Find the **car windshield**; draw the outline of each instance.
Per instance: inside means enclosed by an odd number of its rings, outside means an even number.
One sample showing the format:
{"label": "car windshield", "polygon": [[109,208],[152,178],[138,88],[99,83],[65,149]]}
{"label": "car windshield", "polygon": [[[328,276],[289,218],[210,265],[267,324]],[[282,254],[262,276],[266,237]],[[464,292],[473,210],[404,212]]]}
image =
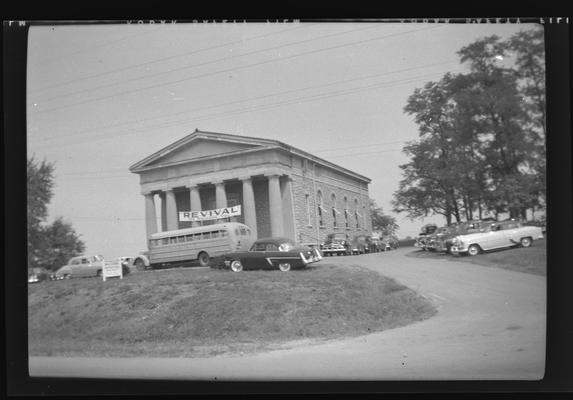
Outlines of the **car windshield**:
{"label": "car windshield", "polygon": [[102,261],[103,259],[104,258],[100,255],[96,255],[93,257],[94,261]]}

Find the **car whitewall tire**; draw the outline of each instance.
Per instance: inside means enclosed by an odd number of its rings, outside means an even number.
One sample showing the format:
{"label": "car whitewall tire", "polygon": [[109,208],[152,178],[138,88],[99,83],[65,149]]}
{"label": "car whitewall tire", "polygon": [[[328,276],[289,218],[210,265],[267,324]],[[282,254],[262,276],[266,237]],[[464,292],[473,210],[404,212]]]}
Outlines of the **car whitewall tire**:
{"label": "car whitewall tire", "polygon": [[280,263],[279,266],[280,271],[285,272],[286,272],[290,271],[291,267],[292,266],[288,263]]}
{"label": "car whitewall tire", "polygon": [[231,270],[234,272],[240,272],[243,270],[243,266],[240,260],[233,260],[230,265]]}
{"label": "car whitewall tire", "polygon": [[520,243],[521,247],[525,247],[523,248],[530,247],[532,245],[532,241],[531,238],[527,237],[525,237],[520,239]]}
{"label": "car whitewall tire", "polygon": [[474,244],[473,244],[468,247],[468,255],[473,256],[479,254],[480,250],[479,246]]}

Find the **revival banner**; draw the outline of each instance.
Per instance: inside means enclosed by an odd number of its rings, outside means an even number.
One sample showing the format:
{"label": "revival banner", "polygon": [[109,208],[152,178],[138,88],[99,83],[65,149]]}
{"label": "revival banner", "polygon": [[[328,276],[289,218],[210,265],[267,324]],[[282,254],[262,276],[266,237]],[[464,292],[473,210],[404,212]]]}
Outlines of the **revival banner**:
{"label": "revival banner", "polygon": [[237,216],[241,215],[241,204],[236,206],[210,210],[198,211],[179,212],[179,221],[200,221],[213,220]]}

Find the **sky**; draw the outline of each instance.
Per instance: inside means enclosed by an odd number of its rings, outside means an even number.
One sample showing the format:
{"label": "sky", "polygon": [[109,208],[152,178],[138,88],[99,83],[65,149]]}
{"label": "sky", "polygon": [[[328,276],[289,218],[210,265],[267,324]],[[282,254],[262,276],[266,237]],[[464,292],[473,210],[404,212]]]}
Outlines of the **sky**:
{"label": "sky", "polygon": [[27,81],[27,156],[54,163],[54,190],[47,223],[59,217],[70,223],[86,245],[86,254],[101,254],[106,258],[135,255],[146,249],[144,199],[140,191],[139,176],[128,171],[129,166],[197,130],[279,140],[370,178],[369,195],[386,213],[397,218],[399,237],[415,236],[424,223],[446,224],[442,216],[436,216],[410,221],[405,214],[393,214],[391,201],[403,175],[399,166],[409,161],[402,149],[406,142],[418,139],[418,128],[411,116],[402,112],[408,97],[427,82],[440,80],[445,73],[464,73],[468,68],[460,63],[457,51],[480,38],[494,34],[504,39],[533,25],[527,24],[434,24],[387,22],[294,22],[285,23],[219,23],[44,25],[30,27],[28,50]]}

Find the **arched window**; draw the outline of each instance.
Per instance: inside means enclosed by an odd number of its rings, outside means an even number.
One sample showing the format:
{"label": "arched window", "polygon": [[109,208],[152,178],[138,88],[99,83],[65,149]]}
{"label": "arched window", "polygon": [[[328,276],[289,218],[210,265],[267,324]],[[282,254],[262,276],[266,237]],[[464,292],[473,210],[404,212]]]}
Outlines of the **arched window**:
{"label": "arched window", "polygon": [[337,226],[337,215],[338,211],[336,208],[336,197],[334,193],[331,196],[332,213],[333,219],[333,227],[336,228]]}
{"label": "arched window", "polygon": [[345,226],[347,228],[349,228],[349,217],[348,204],[348,200],[346,196],[344,198],[344,208]]}
{"label": "arched window", "polygon": [[322,202],[322,192],[319,190],[317,193],[318,214],[319,224],[320,227],[324,226],[323,221],[323,210],[324,210]]}
{"label": "arched window", "polygon": [[359,229],[360,229],[360,213],[358,212],[359,204],[358,206],[358,201],[359,200],[355,199],[355,210],[356,228]]}

